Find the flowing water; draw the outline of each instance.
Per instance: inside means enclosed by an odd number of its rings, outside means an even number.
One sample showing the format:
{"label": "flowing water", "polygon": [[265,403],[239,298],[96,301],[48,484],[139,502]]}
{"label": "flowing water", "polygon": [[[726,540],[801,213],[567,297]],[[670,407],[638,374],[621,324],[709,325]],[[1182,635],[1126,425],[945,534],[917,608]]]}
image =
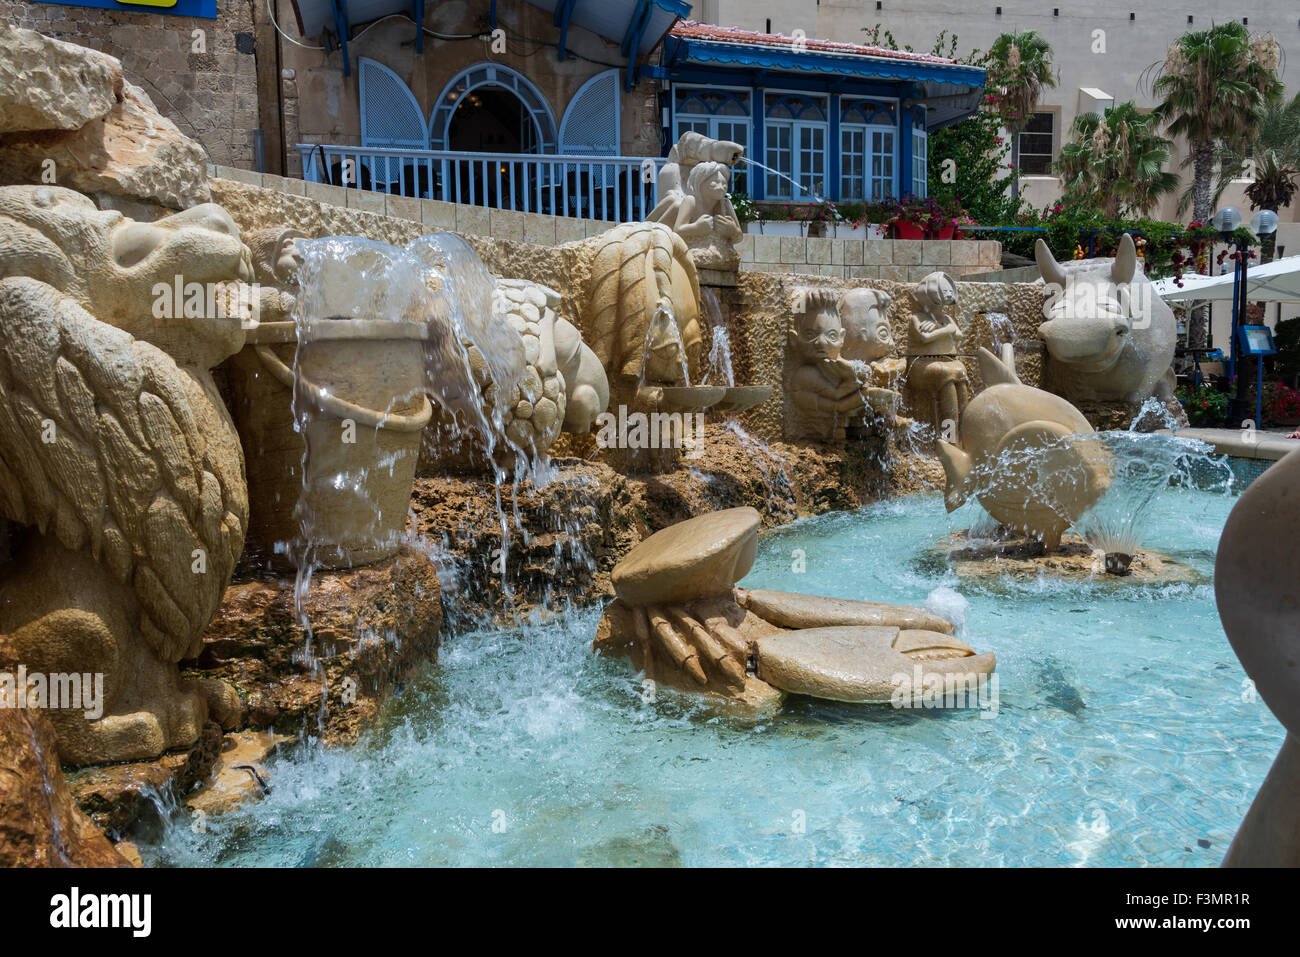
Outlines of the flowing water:
{"label": "flowing water", "polygon": [[701,384],[725,385],[732,388],[736,384],[733,370],[728,328],[716,289],[704,287],[701,290],[701,301],[712,328],[710,351],[708,357],[708,368],[702,379]]}
{"label": "flowing water", "polygon": [[[1253,695],[1217,621],[1212,586],[1097,588],[1045,578],[980,587],[926,568],[922,554],[949,532],[979,521],[971,504],[946,517],[938,495],[923,495],[798,523],[765,537],[746,585],[927,605],[960,621],[965,641],[998,654],[998,710],[902,711],[790,698],[779,712],[748,717],[664,690],[650,701],[629,664],[589,653],[600,610],[570,611],[514,629],[485,628],[448,636],[440,659],[390,703],[378,725],[352,749],[302,748],[271,763],[273,790],[264,801],[207,822],[207,833],[194,835],[183,817],[143,856],[159,865],[556,865],[589,864],[1171,865],[1216,866],[1283,740],[1279,724]],[[1148,506],[1146,542],[1208,574],[1232,497],[1172,487]]]}

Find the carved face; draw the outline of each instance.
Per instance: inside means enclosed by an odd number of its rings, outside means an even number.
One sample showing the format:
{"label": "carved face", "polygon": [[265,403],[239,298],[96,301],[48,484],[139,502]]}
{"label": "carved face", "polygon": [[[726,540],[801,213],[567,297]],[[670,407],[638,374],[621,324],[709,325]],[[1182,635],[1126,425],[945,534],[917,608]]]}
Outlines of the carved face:
{"label": "carved face", "polygon": [[886,314],[892,297],[883,292],[867,289],[855,289],[847,292],[840,298],[839,315],[845,330],[844,358],[871,362],[889,355],[895,348],[892,327]]}
{"label": "carved face", "polygon": [[945,273],[937,271],[926,275],[917,285],[914,291],[914,296],[918,304],[932,311],[941,310],[958,302],[957,292],[953,281]]}
{"label": "carved face", "polygon": [[702,162],[693,169],[688,178],[688,188],[698,199],[704,209],[713,209],[725,199],[729,188],[730,172],[728,167],[720,163]]}
{"label": "carved face", "polygon": [[11,219],[17,254],[9,273],[41,279],[71,296],[96,317],[158,346],[181,362],[211,367],[238,349],[243,342],[238,284],[253,280],[250,252],[241,241],[238,227],[224,209],[206,203],[150,223],[128,220],[117,211],[99,210],[86,196],[60,187],[13,187],[0,188],[0,222]]}
{"label": "carved face", "polygon": [[820,308],[810,313],[799,326],[799,338],[806,357],[812,360],[834,360],[839,358],[845,341],[845,330],[834,308]]}

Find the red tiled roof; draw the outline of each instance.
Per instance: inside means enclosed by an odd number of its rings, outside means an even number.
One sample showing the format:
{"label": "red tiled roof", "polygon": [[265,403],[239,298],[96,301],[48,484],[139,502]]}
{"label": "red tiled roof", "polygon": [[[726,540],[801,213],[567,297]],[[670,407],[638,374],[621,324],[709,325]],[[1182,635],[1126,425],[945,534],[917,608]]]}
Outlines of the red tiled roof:
{"label": "red tiled roof", "polygon": [[[780,34],[770,34],[730,27],[716,26],[682,19],[669,31],[669,35],[684,39],[722,42],[745,45],[793,48],[798,39]],[[955,64],[955,60],[943,57],[888,49],[862,44],[811,38],[802,38],[803,46],[808,51],[843,55],[879,57],[930,63]]]}

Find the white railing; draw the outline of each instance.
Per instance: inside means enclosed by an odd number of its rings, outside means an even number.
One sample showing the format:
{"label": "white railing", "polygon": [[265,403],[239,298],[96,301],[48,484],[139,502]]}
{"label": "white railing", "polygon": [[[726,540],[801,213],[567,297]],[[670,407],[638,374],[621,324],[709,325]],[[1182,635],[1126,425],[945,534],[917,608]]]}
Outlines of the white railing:
{"label": "white railing", "polygon": [[395,149],[298,143],[305,180],[399,195],[551,215],[621,222],[642,219],[656,204],[656,179],[664,158],[543,154],[513,154]]}

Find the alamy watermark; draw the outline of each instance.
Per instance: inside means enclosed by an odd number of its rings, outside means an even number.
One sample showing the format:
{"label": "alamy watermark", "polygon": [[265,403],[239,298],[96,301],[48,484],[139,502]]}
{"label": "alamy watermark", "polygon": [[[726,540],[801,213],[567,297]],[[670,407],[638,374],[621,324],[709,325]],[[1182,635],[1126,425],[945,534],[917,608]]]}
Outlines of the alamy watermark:
{"label": "alamy watermark", "polygon": [[897,709],[957,709],[978,708],[982,719],[996,717],[1000,711],[999,680],[997,674],[975,673],[926,673],[918,663],[910,674],[897,672],[891,679],[895,685],[890,704]]}
{"label": "alamy watermark", "polygon": [[5,709],[80,710],[87,720],[97,720],[103,716],[104,692],[104,673],[57,673],[29,672],[25,665],[19,665],[15,672],[0,672],[0,707]]}
{"label": "alamy watermark", "polygon": [[629,412],[626,405],[619,405],[617,413],[606,411],[597,416],[596,444],[603,449],[681,449],[686,459],[699,459],[703,453],[704,425],[704,412],[693,413]]}

